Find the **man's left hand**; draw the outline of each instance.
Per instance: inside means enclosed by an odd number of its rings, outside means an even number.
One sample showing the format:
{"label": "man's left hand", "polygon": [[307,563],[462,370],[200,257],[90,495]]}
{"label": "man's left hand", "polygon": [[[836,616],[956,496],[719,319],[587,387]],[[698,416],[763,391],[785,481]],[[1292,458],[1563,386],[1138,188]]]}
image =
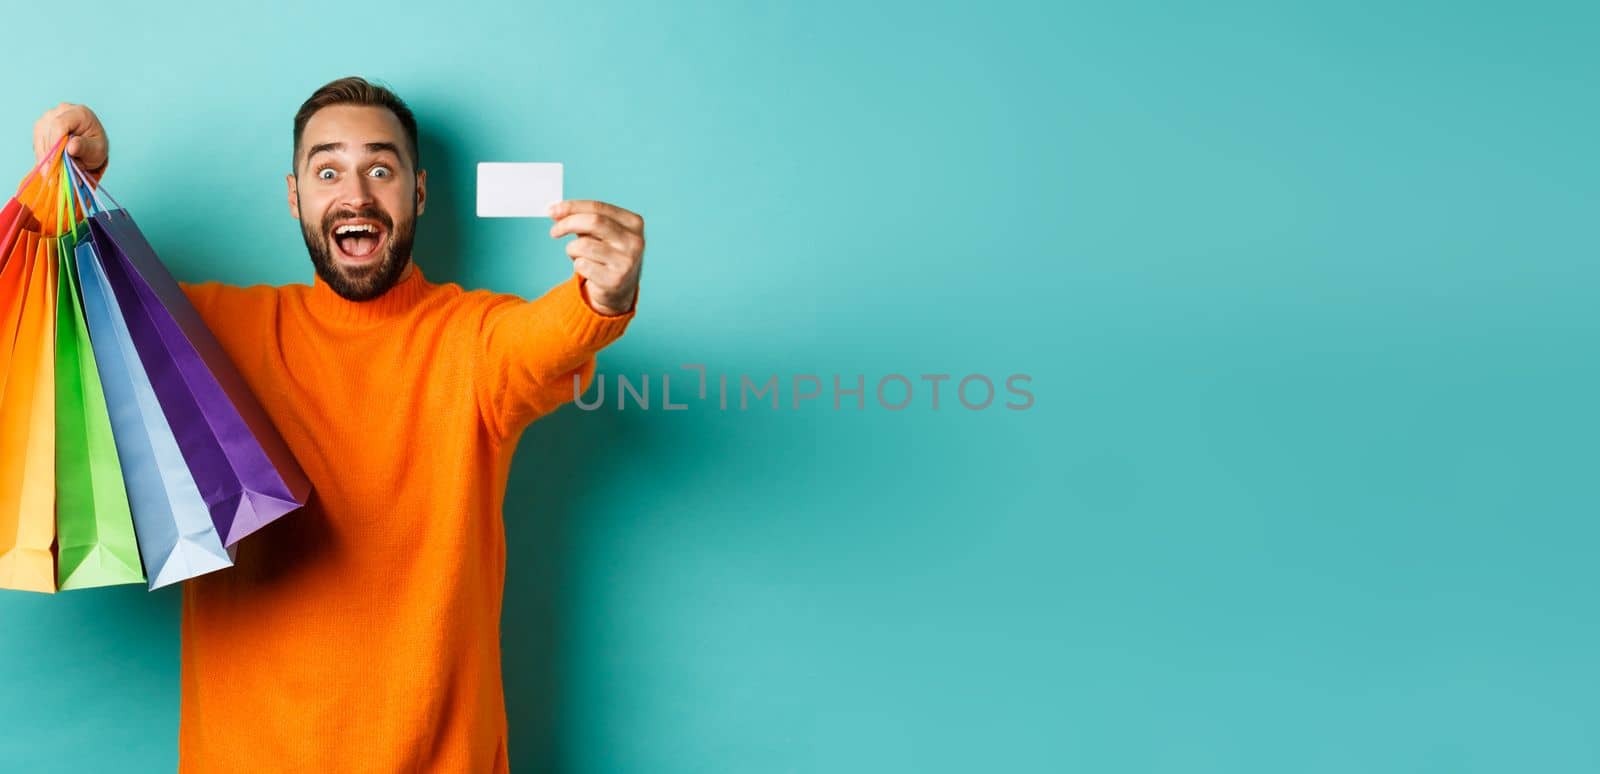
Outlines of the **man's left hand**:
{"label": "man's left hand", "polygon": [[643,219],[638,214],[605,202],[586,200],[566,200],[551,206],[550,215],[555,221],[550,233],[553,238],[575,233],[579,237],[567,244],[566,251],[573,260],[574,270],[586,280],[586,291],[589,304],[597,313],[610,316],[625,314],[632,309],[639,278],[645,244]]}

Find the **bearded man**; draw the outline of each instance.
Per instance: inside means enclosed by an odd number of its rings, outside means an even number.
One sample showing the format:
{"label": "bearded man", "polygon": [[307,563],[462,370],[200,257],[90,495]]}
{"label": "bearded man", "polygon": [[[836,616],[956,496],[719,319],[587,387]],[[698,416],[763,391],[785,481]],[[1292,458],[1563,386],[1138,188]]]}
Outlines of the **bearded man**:
{"label": "bearded man", "polygon": [[[431,282],[413,262],[411,243],[428,198],[415,118],[402,100],[387,88],[353,77],[333,81],[314,92],[294,116],[293,169],[286,179],[288,211],[298,220],[316,274],[311,285],[234,287],[212,281],[182,286],[263,405],[314,486],[312,501],[242,543],[234,567],[190,579],[182,591],[179,772],[505,772],[509,770],[499,640],[506,557],[501,508],[513,451],[525,426],[588,388],[599,351],[622,335],[634,315],[644,243],[644,220],[634,212],[600,201],[565,201],[552,206],[552,238],[568,235],[573,274],[536,300]],[[107,171],[106,130],[90,108],[64,103],[39,118],[33,136],[39,158],[67,135],[66,151],[96,180]]]}

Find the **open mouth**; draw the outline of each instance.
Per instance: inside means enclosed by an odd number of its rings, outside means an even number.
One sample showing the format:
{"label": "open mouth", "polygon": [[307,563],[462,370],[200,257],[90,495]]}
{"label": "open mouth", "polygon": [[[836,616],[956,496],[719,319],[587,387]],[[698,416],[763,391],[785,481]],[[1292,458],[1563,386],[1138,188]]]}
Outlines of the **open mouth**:
{"label": "open mouth", "polygon": [[377,257],[386,233],[382,224],[375,221],[365,220],[348,220],[339,222],[332,230],[331,239],[343,259],[352,263],[366,263]]}

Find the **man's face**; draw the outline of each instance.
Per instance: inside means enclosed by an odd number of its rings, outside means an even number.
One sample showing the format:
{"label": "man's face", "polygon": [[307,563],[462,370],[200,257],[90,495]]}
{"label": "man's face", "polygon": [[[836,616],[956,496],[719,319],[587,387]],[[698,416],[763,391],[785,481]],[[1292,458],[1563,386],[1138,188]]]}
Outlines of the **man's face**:
{"label": "man's face", "polygon": [[383,107],[336,105],[319,110],[307,122],[298,149],[295,172],[288,177],[290,212],[301,224],[304,239],[318,275],[343,298],[360,301],[378,297],[399,281],[410,264],[416,217],[424,210],[426,173],[413,170],[404,131],[395,115]]}

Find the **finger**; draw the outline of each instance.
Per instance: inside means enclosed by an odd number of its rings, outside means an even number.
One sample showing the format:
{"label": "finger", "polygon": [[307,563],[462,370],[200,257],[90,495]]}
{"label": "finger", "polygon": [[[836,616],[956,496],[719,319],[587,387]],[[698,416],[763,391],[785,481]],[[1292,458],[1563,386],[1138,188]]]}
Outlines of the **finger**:
{"label": "finger", "polygon": [[582,213],[591,213],[603,215],[614,220],[627,230],[642,234],[644,226],[643,218],[636,213],[609,203],[593,200],[566,200],[552,205],[550,215],[558,220],[570,215]]}
{"label": "finger", "polygon": [[41,160],[51,155],[52,150],[59,154],[63,146],[63,140],[69,140],[67,133],[59,129],[59,125],[54,125],[42,136],[40,151]]}
{"label": "finger", "polygon": [[76,144],[78,150],[69,150],[69,155],[76,159],[85,170],[97,170],[104,166],[108,155],[107,143],[104,137],[91,135],[74,138],[72,142]]}
{"label": "finger", "polygon": [[61,132],[73,134],[90,134],[95,128],[95,122],[93,116],[88,109],[83,106],[63,103],[52,112]]}
{"label": "finger", "polygon": [[580,237],[567,244],[566,249],[567,254],[573,259],[586,258],[600,264],[621,267],[626,267],[630,257],[624,252],[613,246],[591,237]]}
{"label": "finger", "polygon": [[[59,119],[52,119],[41,123],[35,134],[35,151],[36,159],[42,161],[59,142],[70,135],[66,124]],[[71,154],[72,140],[76,137],[69,139],[67,146]]]}
{"label": "finger", "polygon": [[39,137],[42,152],[47,152],[63,137],[73,133],[74,123],[71,115],[64,103],[62,105],[47,111],[38,124],[40,128]]}
{"label": "finger", "polygon": [[605,292],[619,284],[620,278],[616,272],[609,267],[586,258],[579,258],[574,260],[573,265],[575,272],[589,281],[591,288],[591,299],[594,292]]}
{"label": "finger", "polygon": [[582,234],[600,239],[624,251],[642,248],[643,236],[627,230],[615,220],[607,216],[594,213],[580,213],[561,218],[552,226],[551,235],[554,239],[567,234]]}
{"label": "finger", "polygon": [[51,117],[40,121],[36,126],[34,141],[36,160],[43,161],[45,157],[64,133],[58,120]]}

